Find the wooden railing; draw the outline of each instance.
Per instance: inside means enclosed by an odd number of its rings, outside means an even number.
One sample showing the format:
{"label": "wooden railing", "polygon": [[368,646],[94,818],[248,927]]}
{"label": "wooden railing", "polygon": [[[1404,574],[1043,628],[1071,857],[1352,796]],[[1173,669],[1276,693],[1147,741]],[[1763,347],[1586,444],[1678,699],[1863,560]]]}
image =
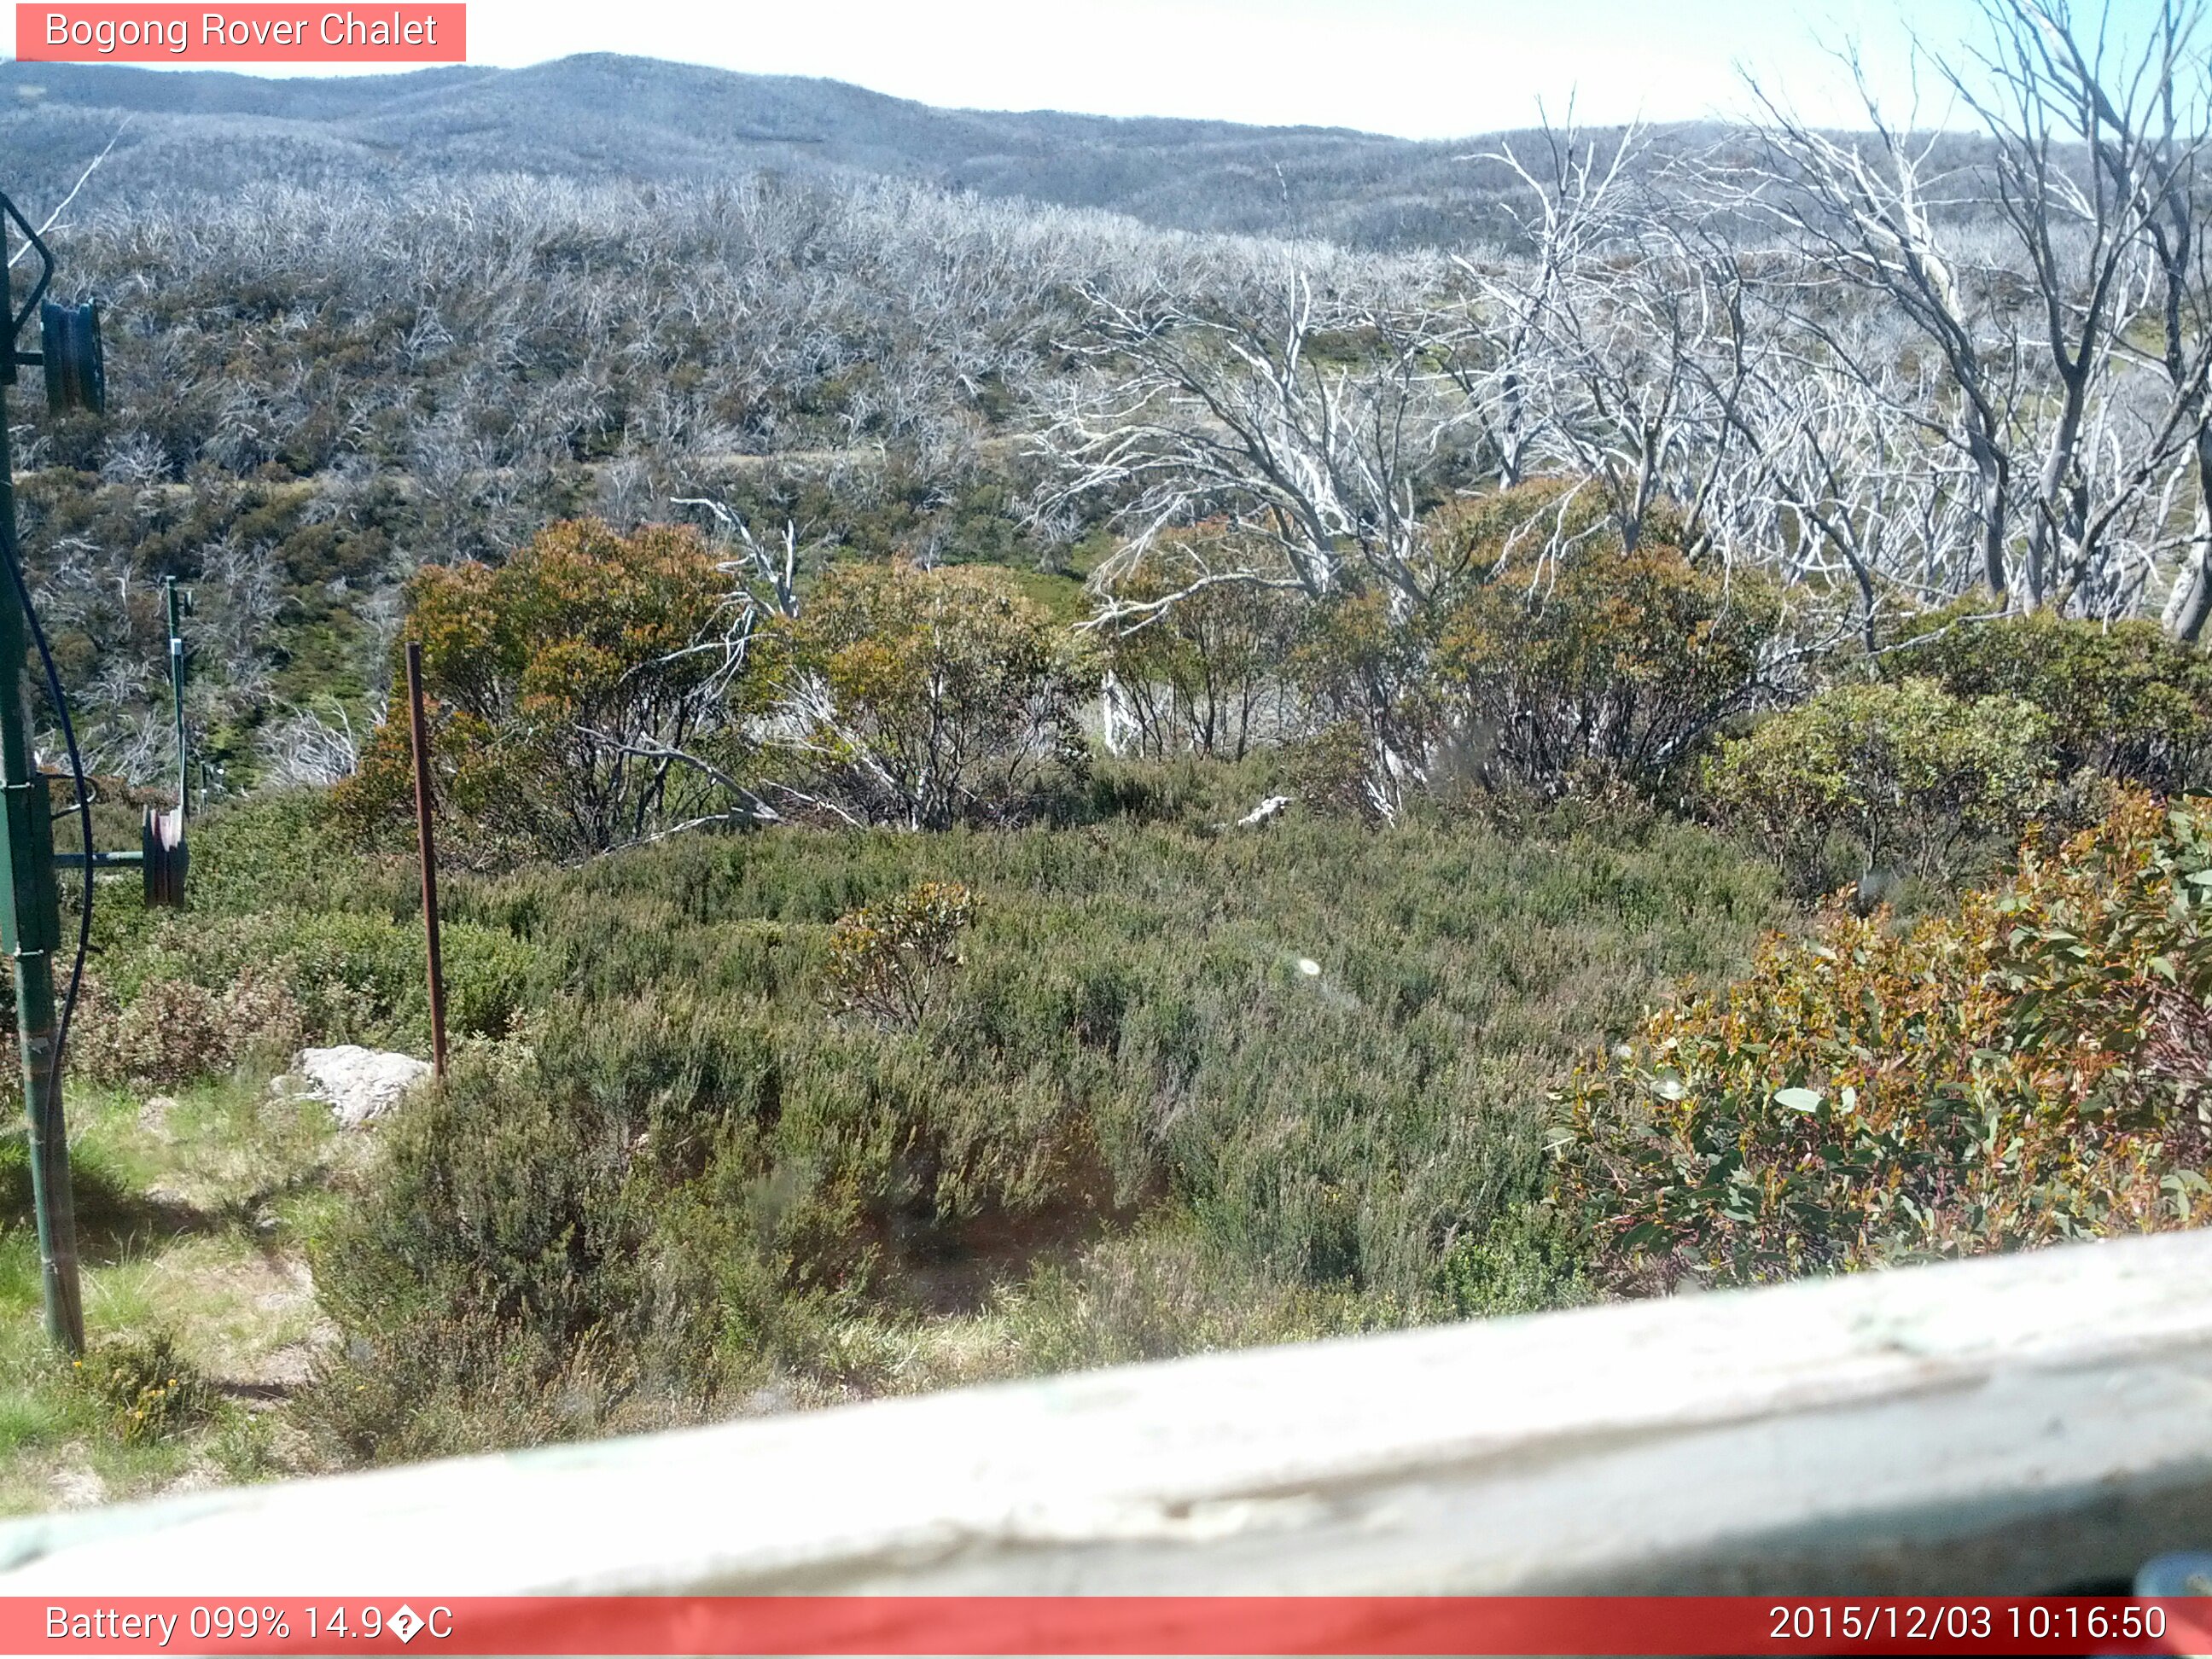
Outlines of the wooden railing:
{"label": "wooden railing", "polygon": [[185,1497],[15,1522],[0,1529],[0,1592],[404,1594],[745,1591],[2027,1593],[2123,1583],[2152,1555],[2212,1546],[2212,1234],[2184,1234],[2057,1249],[2027,1255],[1185,1360],[732,1423],[712,1428]]}

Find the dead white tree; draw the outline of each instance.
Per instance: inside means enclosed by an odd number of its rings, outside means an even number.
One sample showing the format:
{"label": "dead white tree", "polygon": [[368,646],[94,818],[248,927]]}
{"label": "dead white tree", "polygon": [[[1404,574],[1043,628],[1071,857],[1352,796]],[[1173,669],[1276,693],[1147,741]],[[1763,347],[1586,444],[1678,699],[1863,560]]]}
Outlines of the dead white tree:
{"label": "dead white tree", "polygon": [[[1982,0],[1991,45],[1945,70],[1949,82],[1995,141],[1996,205],[2032,283],[2031,308],[2041,325],[2034,371],[2048,389],[2033,403],[2038,461],[2029,479],[2024,568],[2032,601],[2065,605],[2087,590],[2127,586],[2125,538],[2144,505],[2158,501],[2175,460],[2195,447],[2208,365],[2201,328],[2166,341],[2182,360],[2152,359],[2166,374],[2160,399],[2139,372],[2148,356],[2127,337],[2131,325],[2156,314],[2162,270],[2153,232],[2169,210],[2176,172],[2191,168],[2206,141],[2201,89],[2202,65],[2191,63],[2197,9],[2187,0],[2164,6],[2160,24],[2132,46],[2116,37],[2109,8],[2085,29],[2063,0]],[[2183,129],[2184,98],[2197,118]]]}
{"label": "dead white tree", "polygon": [[325,698],[320,706],[301,706],[276,699],[271,705],[276,715],[256,733],[256,745],[263,758],[264,782],[277,787],[327,787],[353,775],[359,769],[365,733],[383,723],[386,714],[385,698],[372,699],[363,729],[357,731],[343,702],[337,698]]}
{"label": "dead white tree", "polygon": [[[1764,213],[1817,270],[1839,280],[1829,297],[1879,296],[1908,320],[1942,367],[1944,382],[1930,410],[1941,437],[1965,455],[1976,481],[1975,513],[1981,580],[2002,602],[2014,581],[2009,555],[2015,457],[2013,433],[2021,398],[2010,325],[1991,314],[1992,272],[1964,248],[1959,218],[1982,198],[1978,183],[1942,159],[1948,151],[1941,135],[1919,135],[1891,122],[1855,52],[1844,57],[1870,124],[1869,135],[1841,137],[1812,127],[1750,82],[1768,118],[1759,129],[1766,163],[1733,205],[1749,213]],[[1843,354],[1850,343],[1830,325],[1826,307],[1806,307],[1797,316],[1807,334],[1831,353]],[[1891,364],[1863,361],[1851,366],[1863,385],[1881,385]]]}
{"label": "dead white tree", "polygon": [[1747,386],[1753,347],[1746,332],[1745,280],[1735,251],[1655,204],[1635,234],[1623,239],[1568,283],[1552,337],[1558,357],[1553,407],[1544,428],[1555,469],[1593,482],[1602,494],[1622,549],[1634,552],[1662,503],[1672,507],[1685,550],[1702,554],[1713,542],[1714,513],[1729,490],[1740,427],[1733,416]]}
{"label": "dead white tree", "polygon": [[[1767,167],[1734,203],[1762,212],[1829,287],[1801,280],[1795,319],[1811,358],[1867,387],[1910,393],[1894,414],[1957,450],[1972,475],[1981,580],[2001,605],[2121,615],[2166,584],[2170,623],[2193,639],[2212,603],[2203,580],[2212,447],[2206,428],[2212,352],[2197,170],[2211,131],[2197,0],[2171,0],[2148,29],[2128,37],[2108,9],[2085,23],[2061,0],[1981,0],[1988,43],[1933,64],[1944,86],[1983,129],[1977,148],[1889,123],[1854,55],[1844,54],[1874,131],[1867,140],[1816,131],[1763,94]],[[1853,330],[1853,295],[1880,296],[1913,327],[1914,341],[1897,343]],[[1942,373],[1931,386],[1919,366],[1930,356]]]}
{"label": "dead white tree", "polygon": [[1523,188],[1503,203],[1521,245],[1510,258],[1480,264],[1462,254],[1454,260],[1474,281],[1483,307],[1462,349],[1449,362],[1496,459],[1499,483],[1508,489],[1525,481],[1534,463],[1533,447],[1542,436],[1555,334],[1571,292],[1584,282],[1601,247],[1620,233],[1627,170],[1646,148],[1641,128],[1626,128],[1610,149],[1582,137],[1570,106],[1564,125],[1540,128],[1540,145],[1525,158],[1510,142],[1476,158],[1500,163]]}
{"label": "dead white tree", "polygon": [[1510,143],[1492,155],[1522,186],[1509,204],[1527,254],[1485,271],[1462,259],[1480,283],[1491,349],[1466,354],[1480,368],[1458,377],[1498,457],[1498,483],[1510,488],[1536,471],[1582,481],[1601,493],[1621,548],[1633,552],[1662,502],[1680,515],[1676,534],[1694,554],[1711,543],[1711,514],[1727,489],[1739,428],[1731,413],[1750,372],[1741,249],[1692,214],[1650,155],[1646,136],[1632,126],[1608,143],[1582,133],[1570,122],[1544,130],[1527,161]]}
{"label": "dead white tree", "polygon": [[[1230,584],[1297,591],[1316,601],[1342,590],[1349,567],[1387,593],[1400,613],[1424,604],[1443,578],[1420,531],[1424,478],[1469,416],[1438,364],[1454,323],[1434,309],[1345,295],[1295,268],[1249,305],[1197,303],[1160,288],[1131,299],[1091,288],[1088,332],[1072,346],[1096,371],[1053,410],[1036,446],[1062,480],[1050,501],[1093,496],[1115,502],[1128,537],[1093,579],[1105,600],[1099,624],[1125,628],[1210,586]],[[1162,531],[1212,519],[1231,530],[1217,544],[1239,556],[1194,568],[1182,586],[1137,601],[1113,599],[1115,583],[1135,568]]]}

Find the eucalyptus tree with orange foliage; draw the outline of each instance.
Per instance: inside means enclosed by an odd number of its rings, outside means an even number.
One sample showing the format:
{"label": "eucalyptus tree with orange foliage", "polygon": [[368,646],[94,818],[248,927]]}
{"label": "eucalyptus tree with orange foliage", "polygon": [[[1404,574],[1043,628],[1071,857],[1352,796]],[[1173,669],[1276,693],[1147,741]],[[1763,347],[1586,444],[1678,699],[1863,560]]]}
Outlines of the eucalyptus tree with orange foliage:
{"label": "eucalyptus tree with orange foliage", "polygon": [[[458,821],[459,850],[483,860],[526,854],[575,859],[637,842],[684,819],[726,813],[727,769],[706,756],[728,757],[748,685],[750,616],[732,613],[729,581],[699,535],[687,528],[648,526],[624,537],[595,520],[553,524],[501,566],[470,562],[422,568],[409,585],[410,614],[400,642],[420,641],[433,712],[433,747],[445,810]],[[341,800],[356,817],[381,817],[401,801],[410,762],[404,726],[389,720],[376,732],[356,778],[342,786]]]}
{"label": "eucalyptus tree with orange foliage", "polygon": [[1079,711],[1100,681],[1089,641],[1070,634],[1001,570],[985,567],[917,568],[849,563],[833,568],[815,588],[799,617],[776,624],[782,656],[775,721],[768,738],[790,769],[769,787],[793,808],[846,823],[939,830],[960,822],[1004,822],[1025,817],[1044,787],[1081,773],[1088,760]]}

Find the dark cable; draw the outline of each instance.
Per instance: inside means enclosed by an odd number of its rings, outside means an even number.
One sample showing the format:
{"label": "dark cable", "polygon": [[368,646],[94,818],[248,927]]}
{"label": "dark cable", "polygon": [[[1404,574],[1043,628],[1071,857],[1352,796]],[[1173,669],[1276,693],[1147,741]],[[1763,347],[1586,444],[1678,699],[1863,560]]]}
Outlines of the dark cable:
{"label": "dark cable", "polygon": [[84,853],[84,890],[81,909],[76,951],[57,1034],[52,1070],[56,1088],[62,1083],[66,1048],[88,950],[94,887],[94,840],[90,812],[90,797],[65,695],[18,559],[11,550],[6,562],[9,575],[43,666],[46,682],[59,721],[71,769]]}

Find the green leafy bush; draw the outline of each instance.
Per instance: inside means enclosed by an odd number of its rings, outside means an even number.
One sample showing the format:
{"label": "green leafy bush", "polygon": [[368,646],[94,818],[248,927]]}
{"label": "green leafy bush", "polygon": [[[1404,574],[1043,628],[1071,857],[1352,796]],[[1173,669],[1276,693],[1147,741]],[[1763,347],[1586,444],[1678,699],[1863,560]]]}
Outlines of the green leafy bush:
{"label": "green leafy bush", "polygon": [[[424,945],[420,921],[356,910],[318,910],[284,906],[236,915],[164,917],[145,933],[128,958],[118,963],[114,983],[127,1023],[137,1003],[149,996],[167,998],[181,1008],[204,1000],[241,1013],[235,988],[248,984],[281,988],[295,1007],[301,1040],[349,1042],[425,1049],[428,1035]],[[502,1036],[520,1018],[526,1000],[532,953],[507,931],[449,915],[441,929],[448,1029],[455,1036]],[[211,1058],[222,1070],[229,1050],[217,1050]]]}
{"label": "green leafy bush", "polygon": [[1899,641],[1879,659],[1882,672],[1893,681],[1918,676],[1932,679],[1957,698],[2014,697],[2034,706],[2048,720],[2061,775],[2085,768],[2170,793],[2203,783],[2212,758],[2212,659],[2148,620],[2106,622],[2062,618],[2045,611],[1996,618],[1960,616],[1956,609],[1914,617]]}
{"label": "green leafy bush", "polygon": [[1155,1360],[1189,1352],[1312,1340],[1402,1323],[1404,1310],[1363,1300],[1355,1290],[1341,1285],[1318,1286],[1293,1276],[1273,1274],[1194,1228],[1169,1224],[1104,1241],[1067,1263],[1049,1262],[1000,1297],[996,1310],[1012,1334],[1024,1370],[1041,1372]]}
{"label": "green leafy bush", "polygon": [[1114,707],[1128,726],[1121,752],[1158,759],[1182,752],[1237,760],[1282,727],[1285,712],[1283,667],[1298,638],[1304,596],[1276,588],[1236,583],[1197,586],[1209,572],[1245,562],[1218,525],[1165,532],[1147,550],[1141,562],[1114,581],[1107,597],[1119,606],[1155,605],[1182,593],[1155,612],[1139,613],[1102,629],[1106,665],[1112,672]]}
{"label": "green leafy bush", "polygon": [[938,830],[957,823],[1006,823],[1033,815],[1053,786],[1081,778],[1089,764],[1080,708],[1099,685],[1092,652],[1023,592],[1009,573],[985,567],[918,568],[848,563],[833,568],[808,596],[800,617],[780,625],[782,717],[800,732],[799,742],[784,744],[788,797],[836,822]]}
{"label": "green leafy bush", "polygon": [[1302,797],[1314,805],[1347,808],[1372,822],[1395,819],[1433,783],[1434,763],[1449,721],[1438,697],[1436,637],[1439,612],[1434,605],[1401,616],[1387,595],[1370,590],[1342,592],[1310,611],[1290,668],[1308,708],[1308,731],[1290,757]]}
{"label": "green leafy bush", "polygon": [[[71,1075],[108,1088],[171,1089],[250,1065],[281,1067],[311,1034],[300,1005],[279,972],[250,965],[218,990],[184,979],[157,978],[145,983],[128,1004],[119,1002],[106,980],[87,974],[70,1020],[65,1065]],[[0,1027],[0,1104],[21,1107],[21,1079],[19,1039],[12,1018]]]}
{"label": "green leafy bush", "polygon": [[101,985],[88,983],[71,1024],[72,1068],[106,1085],[166,1090],[257,1062],[281,1067],[301,1045],[308,1031],[301,1006],[282,978],[263,967],[248,967],[220,992],[185,980],[157,979],[144,985],[128,1006],[119,1007]]}
{"label": "green leafy bush", "polygon": [[[324,1304],[350,1343],[313,1409],[356,1457],[465,1449],[478,1418],[565,1435],[608,1431],[660,1399],[703,1403],[777,1365],[816,1373],[837,1366],[836,1333],[815,1311],[866,1297],[884,1274],[929,1261],[979,1216],[1034,1214],[1048,1202],[1087,1203],[1065,1176],[1083,1133],[1079,1108],[1035,1076],[1004,1077],[987,1051],[829,1025],[771,1024],[754,1007],[663,990],[647,1000],[555,1006],[524,1055],[489,1052],[458,1060],[445,1086],[413,1101],[386,1127],[376,1181],[316,1257]],[[434,1396],[451,1405],[450,1440],[426,1440],[434,1426],[368,1410]],[[558,1407],[579,1389],[580,1366],[591,1376],[588,1408]]]}
{"label": "green leafy bush", "polygon": [[2071,838],[2054,853],[2024,848],[2020,878],[1996,899],[2004,930],[1991,972],[2006,1000],[2006,1040],[2034,1054],[2069,1060],[2071,1086],[2124,1121],[2155,1123],[2179,1167],[2171,1181],[2196,1191],[2212,1158],[2212,804],[2190,799],[2166,809],[2148,795],[2126,795],[2099,829]]}
{"label": "green leafy bush", "polygon": [[1289,747],[1282,758],[1288,785],[1296,799],[1307,808],[1361,819],[1371,824],[1384,821],[1392,794],[1377,774],[1387,775],[1386,769],[1379,765],[1367,730],[1358,720],[1346,718],[1326,725]]}
{"label": "green leafy bush", "polygon": [[[1213,834],[1220,802],[1199,795],[1179,822],[1132,818],[1066,830],[826,835],[793,829],[665,842],[573,868],[455,882],[454,912],[531,953],[527,1036],[459,1055],[446,1088],[420,1095],[379,1127],[381,1158],[316,1254],[319,1291],[347,1338],[316,1398],[317,1423],[347,1456],[392,1456],[651,1424],[786,1384],[809,1400],[917,1384],[940,1316],[1020,1304],[974,1364],[1003,1369],[1531,1306],[1577,1295],[1567,1239],[1510,1219],[1541,1197],[1544,1095],[1592,1030],[1624,1030],[1673,974],[1732,963],[1773,908],[1772,876],[1705,830],[1656,819],[1616,836],[1601,815],[1498,831],[1468,817],[1420,817],[1381,833],[1296,814],[1264,836]],[[823,1018],[838,921],[934,884],[974,895],[972,918],[957,934],[959,1018],[922,1024]]]}
{"label": "green leafy bush", "polygon": [[[569,860],[636,841],[670,820],[716,809],[721,787],[712,772],[676,757],[727,744],[728,716],[743,680],[716,642],[743,626],[730,607],[732,584],[694,531],[650,526],[623,537],[596,520],[554,524],[496,568],[472,562],[422,568],[409,584],[410,617],[394,650],[392,685],[404,685],[400,654],[410,640],[422,643],[425,690],[434,703],[432,742],[450,856],[491,864],[530,855]],[[337,810],[360,834],[374,837],[412,811],[412,753],[404,696],[394,696],[392,716],[378,727],[357,775],[337,788]]]}
{"label": "green leafy bush", "polygon": [[[1726,742],[1704,769],[1705,794],[1719,815],[1759,841],[1802,893],[1825,891],[1844,877],[1905,867],[1933,878],[1950,874],[1961,854],[1997,838],[2008,842],[2050,799],[2051,722],[2026,702],[2010,697],[1956,698],[1928,680],[1829,687],[1797,708],[1768,717],[1748,736]],[[1838,843],[1847,848],[1853,869],[1838,870],[1833,859]]]}
{"label": "green leafy bush", "polygon": [[1780,588],[1763,574],[1694,564],[1678,548],[1649,538],[1631,553],[1595,530],[1554,546],[1544,532],[1556,491],[1545,487],[1515,493],[1516,510],[1490,526],[1497,554],[1442,623],[1437,653],[1437,696],[1448,699],[1470,763],[1486,781],[1517,783],[1556,796],[1593,773],[1649,786],[1694,753],[1717,726],[1777,695],[1788,617]]}
{"label": "green leafy bush", "polygon": [[959,883],[923,883],[882,905],[864,907],[842,915],[830,931],[825,973],[833,1005],[841,1011],[862,1013],[885,1027],[919,1028],[944,1010],[952,971],[960,965],[960,938],[973,919],[974,895]]}
{"label": "green leafy bush", "polygon": [[1683,1280],[1735,1285],[2212,1220],[2204,1083],[2211,1060],[2212,816],[2136,796],[2047,858],[2030,854],[2016,879],[1907,927],[1830,908],[1808,938],[1770,937],[1745,980],[1652,1014],[1638,1041],[1577,1077],[1558,1141],[1563,1202],[1595,1231],[1597,1279],[1613,1291],[1663,1290]]}

